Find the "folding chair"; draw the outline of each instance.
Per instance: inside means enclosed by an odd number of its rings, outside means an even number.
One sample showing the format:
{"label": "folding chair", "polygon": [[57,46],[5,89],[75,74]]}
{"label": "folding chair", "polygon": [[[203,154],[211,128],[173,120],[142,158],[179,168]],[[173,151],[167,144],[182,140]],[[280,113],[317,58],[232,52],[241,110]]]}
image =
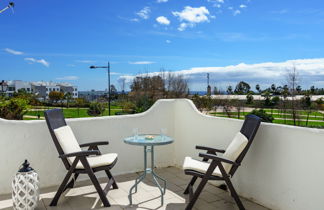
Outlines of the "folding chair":
{"label": "folding chair", "polygon": [[[217,149],[203,146],[196,146],[196,149],[208,151],[205,153],[199,153],[199,157],[203,157],[202,161],[193,159],[190,157],[186,157],[184,163],[183,167],[185,174],[193,176],[183,194],[189,194],[189,202],[185,210],[191,210],[193,207],[204,187],[209,180],[224,180],[231,194],[240,210],[244,210],[245,209],[241,201],[232,184],[231,179],[240,165],[243,159],[250,147],[260,125],[261,119],[254,115],[247,115],[241,129],[237,134],[226,150]],[[193,190],[193,186],[198,178],[202,179],[195,192]],[[217,153],[223,153],[223,156],[217,156]]]}
{"label": "folding chair", "polygon": [[[53,109],[51,110],[45,111],[45,118],[51,135],[59,155],[65,167],[68,171],[64,179],[49,206],[56,206],[61,194],[66,190],[73,187],[80,173],[81,174],[88,174],[104,206],[109,208],[110,204],[106,196],[106,195],[111,188],[118,189],[117,183],[116,182],[110,171],[113,168],[117,161],[117,153],[101,154],[98,146],[103,145],[108,145],[109,141],[93,142],[79,145],[71,128],[66,123],[62,110],[58,109]],[[101,171],[105,171],[109,180],[105,188],[102,189],[95,175],[95,173]],[[88,150],[82,150],[83,147],[88,147]],[[70,182],[69,181],[73,174],[73,176]]]}

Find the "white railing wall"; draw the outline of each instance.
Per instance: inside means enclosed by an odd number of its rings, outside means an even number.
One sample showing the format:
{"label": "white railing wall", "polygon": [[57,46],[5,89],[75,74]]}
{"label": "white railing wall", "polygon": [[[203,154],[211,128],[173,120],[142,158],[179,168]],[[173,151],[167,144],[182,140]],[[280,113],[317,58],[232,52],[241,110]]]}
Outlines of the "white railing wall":
{"label": "white railing wall", "polygon": [[[324,130],[288,126],[263,123],[246,157],[234,177],[235,186],[240,195],[253,200],[269,208],[286,210],[323,209],[322,201],[324,197],[324,190],[323,186],[324,168],[322,163],[324,159]],[[183,99],[176,100],[159,100],[151,109],[144,113],[133,115],[96,118],[88,118],[68,120],[81,144],[88,141],[109,140],[111,144],[107,147],[102,147],[103,152],[118,152],[119,160],[113,171],[114,174],[119,174],[142,170],[143,165],[143,148],[124,144],[122,138],[131,135],[134,127],[139,128],[140,132],[151,133],[159,133],[160,128],[167,128],[169,135],[175,137],[175,144],[158,147],[156,156],[157,166],[181,166],[185,156],[197,157],[198,152],[194,145],[205,145],[220,148],[226,148],[244,121],[231,119],[207,116],[200,113],[190,100]],[[57,152],[51,139],[48,130],[44,121],[9,121],[0,119],[0,194],[10,193],[10,182],[20,163],[27,158],[40,175],[42,187],[55,185],[59,184],[66,172],[61,161],[57,157]]]}

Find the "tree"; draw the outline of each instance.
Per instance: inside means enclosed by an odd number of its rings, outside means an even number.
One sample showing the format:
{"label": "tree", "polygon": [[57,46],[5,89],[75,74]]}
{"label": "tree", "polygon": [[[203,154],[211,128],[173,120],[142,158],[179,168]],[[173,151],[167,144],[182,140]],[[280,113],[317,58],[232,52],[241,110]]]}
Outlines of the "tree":
{"label": "tree", "polygon": [[66,99],[66,104],[67,108],[69,108],[69,104],[72,99],[73,99],[72,94],[71,92],[66,92],[64,96],[65,101]]}
{"label": "tree", "polygon": [[274,84],[272,84],[271,87],[271,92],[274,93],[275,93],[276,89],[276,85]]}
{"label": "tree", "polygon": [[92,102],[90,105],[88,110],[87,111],[88,115],[93,116],[98,116],[103,114],[105,110],[105,108],[104,104],[96,102]]}
{"label": "tree", "polygon": [[288,84],[289,90],[290,88],[291,100],[292,117],[293,119],[294,125],[297,125],[297,121],[296,123],[298,116],[297,109],[297,105],[295,97],[296,93],[296,88],[298,85],[300,78],[299,80],[299,75],[295,66],[292,69],[287,71],[286,78]]}
{"label": "tree", "polygon": [[227,93],[229,94],[233,94],[233,90],[231,85],[230,84],[227,88]]}
{"label": "tree", "polygon": [[266,91],[263,95],[264,99],[265,98],[264,102],[264,106],[267,107],[271,107],[271,97],[270,92]]}
{"label": "tree", "polygon": [[139,76],[135,78],[130,86],[131,92],[128,94],[130,99],[136,104],[138,112],[147,110],[156,100],[163,98],[182,98],[187,97],[188,93],[188,83],[186,79],[181,75],[177,75],[171,72],[166,75],[164,74],[152,76],[147,75],[145,76]]}
{"label": "tree", "polygon": [[64,98],[64,94],[63,92],[53,91],[49,93],[49,98],[52,102],[57,103],[57,102],[62,100]]}
{"label": "tree", "polygon": [[300,103],[301,101],[301,104],[302,108],[306,111],[307,115],[306,122],[306,126],[308,125],[309,117],[309,116],[311,112],[312,105],[311,96],[307,94],[301,99]]}
{"label": "tree", "polygon": [[240,119],[241,111],[243,107],[244,103],[243,105],[244,102],[241,100],[237,99],[233,99],[229,102],[235,107],[237,114],[237,118]]}
{"label": "tree", "polygon": [[239,82],[236,86],[236,87],[234,91],[235,94],[244,95],[249,93],[251,88],[250,89],[250,85],[247,83],[243,81]]}
{"label": "tree", "polygon": [[118,99],[118,92],[115,86],[113,85],[111,85],[110,88],[110,98],[111,100],[115,100]]}
{"label": "tree", "polygon": [[277,106],[279,104],[280,100],[279,96],[275,96],[271,98],[272,107],[273,106]]}
{"label": "tree", "polygon": [[2,118],[10,120],[23,120],[23,116],[27,111],[29,107],[28,104],[28,100],[20,98],[10,98],[12,99],[0,101],[0,118]]}
{"label": "tree", "polygon": [[252,104],[254,99],[252,94],[250,92],[248,95],[247,93],[246,100],[246,104]]}
{"label": "tree", "polygon": [[167,84],[168,84],[167,90],[167,94],[169,98],[183,98],[187,96],[188,94],[187,89],[188,91],[188,82],[184,78],[182,75],[177,75],[170,73],[169,73],[166,81],[164,82]]}
{"label": "tree", "polygon": [[217,87],[214,87],[213,94],[215,95],[219,95],[220,93],[220,92]]}
{"label": "tree", "polygon": [[78,113],[78,117],[80,117],[80,107],[84,107],[86,103],[85,99],[83,98],[77,98],[76,101],[77,109]]}
{"label": "tree", "polygon": [[302,89],[300,85],[299,84],[296,88],[297,93],[300,94],[301,94]]}
{"label": "tree", "polygon": [[313,94],[315,94],[315,89],[316,91],[315,86],[311,86],[310,88],[311,94],[315,95]]}
{"label": "tree", "polygon": [[259,94],[261,93],[261,89],[259,84],[257,84],[256,87],[255,87]]}

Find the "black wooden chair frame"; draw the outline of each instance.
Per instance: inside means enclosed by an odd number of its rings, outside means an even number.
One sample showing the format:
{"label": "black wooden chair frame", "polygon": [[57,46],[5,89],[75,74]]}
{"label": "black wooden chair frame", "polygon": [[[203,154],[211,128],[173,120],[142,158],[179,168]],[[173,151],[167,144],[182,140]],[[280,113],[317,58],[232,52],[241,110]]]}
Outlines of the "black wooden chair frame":
{"label": "black wooden chair frame", "polygon": [[[110,207],[110,204],[106,196],[109,190],[114,189],[119,189],[115,179],[112,175],[110,171],[113,168],[117,161],[117,159],[112,163],[110,165],[93,168],[91,168],[87,159],[88,156],[101,155],[101,153],[98,146],[104,145],[108,145],[110,143],[107,141],[103,141],[80,144],[80,148],[88,147],[88,150],[66,154],[64,154],[63,150],[57,139],[55,134],[54,129],[67,125],[63,115],[62,110],[58,109],[53,109],[45,112],[45,118],[52,138],[57,149],[59,154],[59,158],[62,160],[65,167],[68,171],[53,199],[50,204],[50,206],[56,206],[59,199],[62,193],[68,189],[73,188],[75,183],[77,179],[80,174],[88,174],[88,175],[98,194],[102,202],[105,207]],[[102,189],[98,180],[94,173],[104,170],[108,178],[108,182],[104,189]],[[76,167],[79,161],[80,161],[84,168],[85,169],[77,169]],[[71,165],[67,158],[76,157]],[[72,180],[70,179],[73,174]]]}
{"label": "black wooden chair frame", "polygon": [[[261,119],[259,117],[252,115],[248,115],[245,120],[241,129],[240,132],[248,138],[248,143],[242,152],[236,160],[237,161],[232,161],[222,157],[218,157],[216,153],[225,153],[225,150],[219,149],[203,146],[196,146],[196,149],[203,150],[207,153],[199,153],[199,157],[203,158],[202,162],[206,162],[210,161],[210,164],[205,174],[194,170],[185,170],[185,174],[193,176],[191,180],[185,189],[184,194],[189,194],[189,202],[187,206],[186,205],[186,210],[191,210],[193,207],[203,189],[209,180],[224,180],[232,196],[240,210],[246,210],[240,199],[232,183],[230,178],[234,175],[238,167],[239,167],[251,144],[261,123]],[[227,163],[232,165],[231,169],[228,174],[224,168],[222,163]],[[217,176],[213,175],[213,173],[217,166],[223,176]],[[194,193],[193,186],[199,177],[201,181]]]}

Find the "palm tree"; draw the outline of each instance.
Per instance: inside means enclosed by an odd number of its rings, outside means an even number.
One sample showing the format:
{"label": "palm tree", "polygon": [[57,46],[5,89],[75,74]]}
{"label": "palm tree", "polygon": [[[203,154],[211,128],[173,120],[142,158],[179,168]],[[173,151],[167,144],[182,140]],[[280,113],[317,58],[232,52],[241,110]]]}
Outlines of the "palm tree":
{"label": "palm tree", "polygon": [[257,84],[256,87],[255,87],[258,92],[261,93],[261,89],[259,84]]}

